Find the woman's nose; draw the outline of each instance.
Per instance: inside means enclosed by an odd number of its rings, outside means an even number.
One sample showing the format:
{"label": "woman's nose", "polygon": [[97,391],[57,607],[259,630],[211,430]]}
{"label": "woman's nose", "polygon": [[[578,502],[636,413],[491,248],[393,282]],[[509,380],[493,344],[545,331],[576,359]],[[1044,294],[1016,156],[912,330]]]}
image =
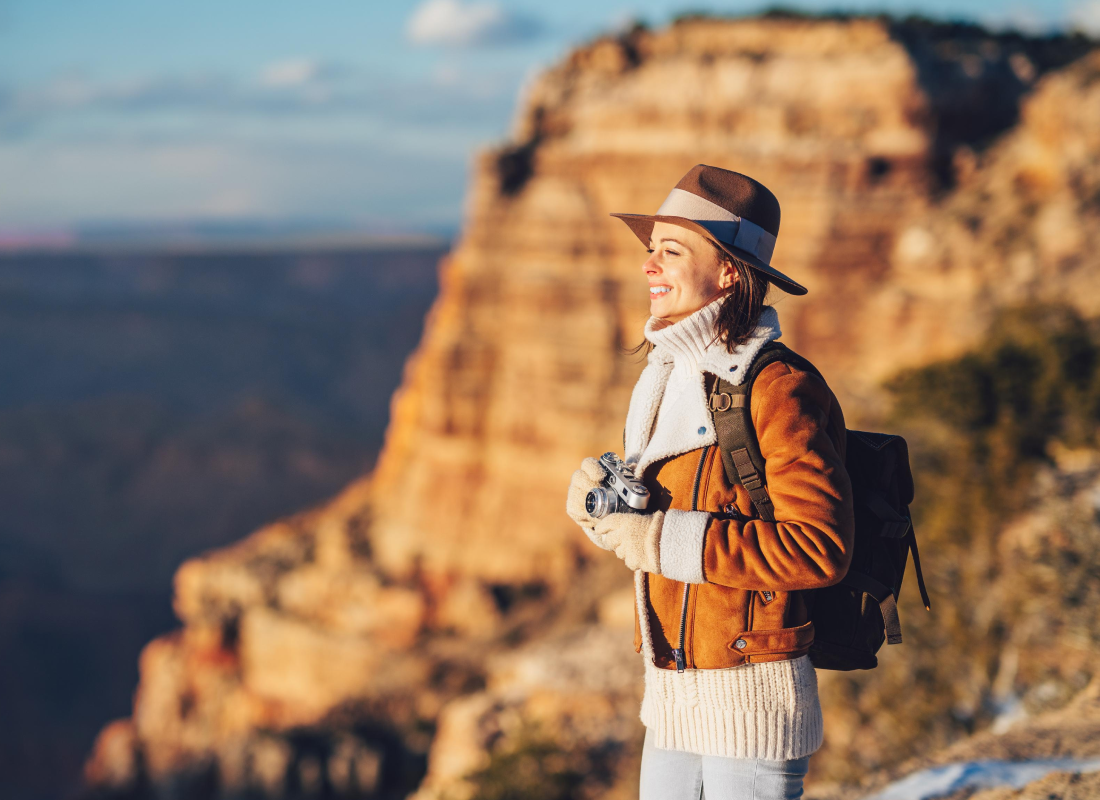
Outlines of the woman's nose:
{"label": "woman's nose", "polygon": [[659,267],[655,259],[655,255],[651,254],[647,260],[643,263],[643,271],[647,274],[653,274],[659,272]]}

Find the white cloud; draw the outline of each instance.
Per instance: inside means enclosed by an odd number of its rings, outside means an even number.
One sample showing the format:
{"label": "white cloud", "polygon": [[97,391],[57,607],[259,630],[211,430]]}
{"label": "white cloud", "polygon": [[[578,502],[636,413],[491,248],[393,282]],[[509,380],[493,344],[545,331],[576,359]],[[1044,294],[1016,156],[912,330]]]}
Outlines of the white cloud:
{"label": "white cloud", "polygon": [[364,217],[427,224],[457,222],[470,151],[505,131],[519,77],[511,70],[471,70],[449,57],[434,75],[408,78],[360,66],[298,58],[257,66],[243,74],[183,72],[109,79],[73,72],[39,82],[7,87],[0,77],[0,186],[20,186],[20,192],[0,192],[0,227],[63,227],[89,219],[280,218],[307,215],[336,218],[354,211]]}
{"label": "white cloud", "polygon": [[609,19],[608,28],[609,32],[613,34],[620,35],[628,33],[636,26],[640,24],[644,24],[642,19],[635,10],[621,9],[611,15]]}
{"label": "white cloud", "polygon": [[437,124],[486,130],[487,119],[505,119],[516,88],[516,78],[512,73],[461,70],[457,64],[443,65],[431,78],[406,80],[360,68],[301,58],[269,64],[245,80],[226,74],[174,74],[102,81],[75,74],[17,88],[0,85],[0,141],[34,136],[48,129],[53,132],[87,130],[90,125],[106,132],[111,127],[120,134],[142,130],[146,124],[158,130],[170,123],[182,128],[207,127],[203,119],[241,120],[277,117],[285,122],[329,119],[376,120],[381,124]]}
{"label": "white cloud", "polygon": [[439,45],[453,47],[470,47],[506,44],[532,39],[542,33],[542,26],[537,20],[506,10],[496,2],[485,1],[464,3],[460,0],[425,0],[414,12],[407,25],[407,36],[412,43],[423,45]]}
{"label": "white cloud", "polygon": [[296,58],[270,64],[261,71],[260,80],[262,85],[275,88],[300,87],[314,82],[321,76],[322,66],[317,60],[306,58]]}
{"label": "white cloud", "polygon": [[0,238],[14,238],[21,231],[53,231],[105,223],[169,223],[182,220],[232,221],[313,219],[341,221],[353,218],[362,223],[389,222],[399,228],[455,224],[459,220],[469,152],[443,153],[420,145],[403,150],[364,135],[358,142],[339,144],[289,144],[234,141],[195,143],[100,142],[84,144],[0,143],[0,172],[6,184],[21,186],[20,192],[0,192]]}
{"label": "white cloud", "polygon": [[196,211],[197,215],[202,217],[225,218],[242,217],[259,214],[263,209],[262,204],[252,187],[236,185],[216,188],[213,193],[198,204]]}
{"label": "white cloud", "polygon": [[1086,0],[1071,7],[1069,14],[1070,29],[1078,30],[1091,36],[1100,36],[1100,0]]}

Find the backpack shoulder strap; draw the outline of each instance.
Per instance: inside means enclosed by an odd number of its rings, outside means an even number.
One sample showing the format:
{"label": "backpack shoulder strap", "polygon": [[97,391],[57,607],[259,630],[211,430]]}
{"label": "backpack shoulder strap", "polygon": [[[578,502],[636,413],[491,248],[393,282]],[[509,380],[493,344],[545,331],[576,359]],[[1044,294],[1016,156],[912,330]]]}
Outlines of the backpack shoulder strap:
{"label": "backpack shoulder strap", "polygon": [[751,389],[756,378],[771,362],[782,361],[821,375],[810,362],[775,340],[763,346],[749,368],[749,373],[741,384],[733,385],[719,376],[714,383],[709,398],[719,448],[727,478],[731,484],[741,484],[745,488],[764,521],[775,522],[774,508],[766,488],[765,461],[760,452],[751,417]]}

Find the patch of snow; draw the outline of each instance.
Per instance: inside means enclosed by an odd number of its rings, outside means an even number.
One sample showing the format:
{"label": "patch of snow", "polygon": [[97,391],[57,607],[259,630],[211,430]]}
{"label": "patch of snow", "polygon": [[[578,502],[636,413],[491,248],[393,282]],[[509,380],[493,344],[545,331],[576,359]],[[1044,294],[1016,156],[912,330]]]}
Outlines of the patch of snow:
{"label": "patch of snow", "polygon": [[929,800],[951,794],[963,789],[991,788],[1001,786],[1020,788],[1053,772],[1089,772],[1100,771],[1100,759],[1064,759],[1041,759],[1018,762],[995,760],[971,761],[924,769],[893,783],[865,800]]}
{"label": "patch of snow", "polygon": [[996,715],[991,725],[991,731],[996,734],[1004,733],[1017,723],[1028,718],[1027,710],[1018,695],[1012,693],[997,700],[994,705]]}

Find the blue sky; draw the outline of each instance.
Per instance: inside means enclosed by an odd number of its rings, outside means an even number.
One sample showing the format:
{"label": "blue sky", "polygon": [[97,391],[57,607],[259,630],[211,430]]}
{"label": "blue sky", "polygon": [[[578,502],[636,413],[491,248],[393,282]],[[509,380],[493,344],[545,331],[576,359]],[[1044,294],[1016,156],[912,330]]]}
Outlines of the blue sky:
{"label": "blue sky", "polygon": [[[165,224],[191,221],[248,222],[389,231],[451,231],[459,224],[468,168],[475,149],[505,137],[522,82],[579,42],[638,18],[658,26],[685,8],[729,14],[750,13],[776,3],[560,0],[550,3],[521,0],[176,0],[0,0],[0,236],[114,224]],[[1100,26],[1100,0],[947,0],[860,2],[798,1],[781,4],[811,10],[833,9],[911,12],[1039,31],[1079,24],[1095,32]]]}

